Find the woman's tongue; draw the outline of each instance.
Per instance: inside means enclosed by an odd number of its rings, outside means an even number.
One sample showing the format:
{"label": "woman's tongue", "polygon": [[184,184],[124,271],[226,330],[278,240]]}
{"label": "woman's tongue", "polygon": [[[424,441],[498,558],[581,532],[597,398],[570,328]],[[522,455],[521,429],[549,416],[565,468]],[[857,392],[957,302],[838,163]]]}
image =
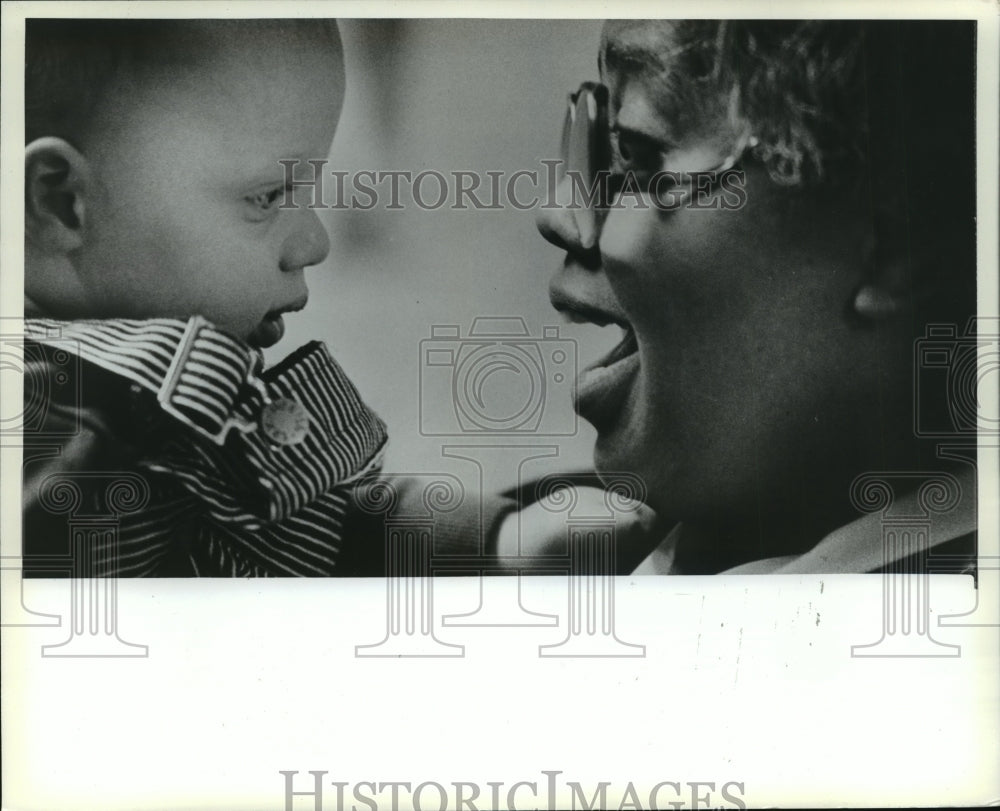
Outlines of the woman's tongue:
{"label": "woman's tongue", "polygon": [[630,382],[638,370],[639,360],[637,341],[633,331],[627,327],[624,337],[613,349],[600,360],[583,371],[578,378],[575,403],[580,415],[593,422],[618,411],[621,407]]}

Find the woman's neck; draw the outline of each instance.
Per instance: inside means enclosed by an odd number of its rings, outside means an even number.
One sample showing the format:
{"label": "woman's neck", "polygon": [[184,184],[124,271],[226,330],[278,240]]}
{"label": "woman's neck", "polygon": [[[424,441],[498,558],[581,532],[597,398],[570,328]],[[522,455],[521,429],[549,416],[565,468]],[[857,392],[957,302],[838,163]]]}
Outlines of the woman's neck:
{"label": "woman's neck", "polygon": [[741,511],[724,521],[708,518],[683,521],[679,529],[673,569],[682,574],[715,574],[753,560],[803,554],[824,537],[857,517],[845,492],[843,500],[836,503],[813,502],[809,504],[772,502],[754,509]]}
{"label": "woman's neck", "polygon": [[706,574],[717,573],[747,562],[769,558],[803,554],[835,530],[859,518],[860,514],[851,499],[851,485],[859,474],[871,471],[940,471],[962,466],[959,462],[940,458],[931,444],[907,438],[890,449],[884,447],[879,459],[845,458],[825,468],[800,469],[797,476],[788,478],[784,483],[772,482],[768,488],[759,492],[755,501],[710,514],[683,517],[679,531],[674,563],[675,571],[688,574]]}

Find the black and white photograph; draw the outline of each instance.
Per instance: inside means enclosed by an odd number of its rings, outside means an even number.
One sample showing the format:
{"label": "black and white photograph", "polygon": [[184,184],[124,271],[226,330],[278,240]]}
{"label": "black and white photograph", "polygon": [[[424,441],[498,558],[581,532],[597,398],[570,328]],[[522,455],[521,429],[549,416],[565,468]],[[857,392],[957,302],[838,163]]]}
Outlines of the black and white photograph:
{"label": "black and white photograph", "polygon": [[3,6],[2,379],[3,809],[432,809],[969,806],[1000,803],[1000,411],[1000,313],[997,280],[998,14],[990,4],[647,3],[539,8],[519,4],[9,2]]}

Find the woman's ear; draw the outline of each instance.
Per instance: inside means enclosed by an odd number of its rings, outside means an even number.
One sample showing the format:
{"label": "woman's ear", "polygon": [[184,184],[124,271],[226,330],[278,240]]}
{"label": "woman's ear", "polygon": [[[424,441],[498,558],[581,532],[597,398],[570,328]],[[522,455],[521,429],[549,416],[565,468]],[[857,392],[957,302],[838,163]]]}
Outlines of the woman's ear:
{"label": "woman's ear", "polygon": [[914,293],[911,275],[905,253],[890,247],[894,241],[872,235],[864,243],[862,264],[864,279],[855,292],[850,306],[853,313],[865,322],[883,321],[892,318],[912,305]]}
{"label": "woman's ear", "polygon": [[67,142],[56,137],[42,137],[28,144],[25,151],[25,238],[44,253],[66,254],[83,246],[86,231],[87,195],[92,192],[90,167],[85,157]]}
{"label": "woman's ear", "polygon": [[855,314],[862,319],[869,322],[887,319],[895,315],[902,309],[905,302],[902,295],[891,287],[877,281],[867,281],[857,289],[852,304],[852,309]]}

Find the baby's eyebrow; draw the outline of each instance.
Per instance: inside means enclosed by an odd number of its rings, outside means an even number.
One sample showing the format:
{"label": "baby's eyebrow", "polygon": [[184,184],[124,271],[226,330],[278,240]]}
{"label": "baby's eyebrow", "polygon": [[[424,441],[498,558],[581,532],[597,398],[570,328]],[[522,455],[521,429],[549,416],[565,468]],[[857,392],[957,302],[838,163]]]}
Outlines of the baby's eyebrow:
{"label": "baby's eyebrow", "polygon": [[[262,161],[249,171],[245,173],[243,183],[247,185],[263,185],[285,181],[290,171],[296,179],[308,180],[325,172],[325,166],[328,161],[327,155],[316,157],[304,151],[278,156]],[[312,166],[309,161],[320,161],[322,165]]]}

